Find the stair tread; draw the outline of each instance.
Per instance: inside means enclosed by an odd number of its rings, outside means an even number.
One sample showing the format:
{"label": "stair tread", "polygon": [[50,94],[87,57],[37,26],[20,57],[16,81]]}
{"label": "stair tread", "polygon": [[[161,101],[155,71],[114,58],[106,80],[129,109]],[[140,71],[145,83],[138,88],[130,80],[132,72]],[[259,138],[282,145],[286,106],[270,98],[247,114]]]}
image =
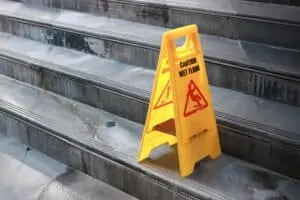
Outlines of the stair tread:
{"label": "stair tread", "polygon": [[[176,153],[170,149],[164,149],[155,153],[152,158],[152,161],[142,164],[135,163],[142,130],[142,125],[134,123],[116,116],[44,91],[21,83],[1,75],[0,78],[0,101],[1,109],[29,122],[37,125],[48,130],[52,130],[60,137],[67,138],[67,141],[76,142],[81,145],[87,146],[94,151],[114,159],[114,161],[128,166],[144,174],[160,181],[161,184],[167,184],[173,186],[170,188],[176,188],[197,196],[215,199],[233,200],[237,199],[254,200],[261,193],[268,193],[271,197],[284,197],[289,200],[296,199],[300,186],[300,182],[244,162],[224,154],[217,160],[204,161],[199,164],[193,174],[185,179],[181,179],[178,174],[177,158]],[[114,120],[116,126],[107,128],[106,123]],[[169,155],[167,163],[161,156],[165,154]],[[270,184],[275,186],[270,189]]]}
{"label": "stair tread", "polygon": [[[20,18],[20,19],[55,27],[61,29],[66,29],[84,34],[90,34],[121,42],[128,42],[134,45],[143,45],[144,48],[154,48],[158,49],[160,47],[161,37],[164,32],[168,30],[167,28],[143,24],[116,19],[109,18],[71,11],[42,8],[38,8],[14,2],[3,1],[0,10],[0,15],[3,15]],[[261,73],[271,73],[275,76],[286,76],[287,79],[300,77],[300,69],[297,64],[300,62],[300,51],[276,47],[260,44],[230,39],[209,35],[201,34],[201,38],[203,45],[205,59],[214,62],[222,62],[232,67],[241,68],[245,68],[248,70],[260,70]],[[101,56],[101,51],[93,46],[93,40],[87,41],[90,48]],[[16,8],[12,10],[13,4]],[[9,8],[13,11],[8,11]]]}
{"label": "stair tread", "polygon": [[[0,189],[0,198],[8,200],[10,199],[17,200],[25,199],[30,200],[44,200],[65,199],[80,200],[84,199],[89,200],[137,200],[136,198],[132,197],[125,193],[102,182],[71,168],[66,165],[55,160],[21,143],[15,139],[5,136],[1,132],[0,137],[0,174],[1,178]],[[16,130],[10,130],[9,135],[18,134],[12,132]]]}
{"label": "stair tread", "polygon": [[[45,44],[9,35],[0,35],[2,43],[0,47],[0,55],[23,61],[32,65],[37,64],[51,70],[58,71],[80,78],[84,81],[105,85],[111,89],[116,90],[126,95],[131,95],[149,101],[151,89],[154,77],[154,70],[145,69],[141,67],[129,65],[68,49]],[[300,107],[291,106],[286,104],[271,101],[219,87],[210,86],[214,103],[214,107],[217,113],[217,117],[227,120],[231,120],[243,126],[249,126],[253,128],[262,129],[268,132],[272,132],[274,135],[267,134],[264,136],[286,141],[290,143],[300,145],[300,125],[298,122],[300,115]]]}

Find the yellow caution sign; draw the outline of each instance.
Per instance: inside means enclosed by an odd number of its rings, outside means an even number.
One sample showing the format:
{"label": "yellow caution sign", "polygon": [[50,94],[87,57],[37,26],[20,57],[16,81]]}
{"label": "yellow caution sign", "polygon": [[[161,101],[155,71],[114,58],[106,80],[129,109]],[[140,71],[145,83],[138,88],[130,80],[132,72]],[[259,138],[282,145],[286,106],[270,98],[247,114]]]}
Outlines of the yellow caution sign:
{"label": "yellow caution sign", "polygon": [[[216,124],[216,120],[210,92],[205,64],[199,38],[197,25],[190,25],[185,27],[174,29],[163,34],[158,64],[150,102],[139,153],[138,160],[141,161],[149,157],[152,150],[164,144],[172,145],[177,144],[180,170],[181,176],[189,176],[194,170],[194,165],[200,160],[208,156],[213,159],[221,155],[220,143]],[[185,42],[181,47],[176,47],[175,40],[185,36]]]}

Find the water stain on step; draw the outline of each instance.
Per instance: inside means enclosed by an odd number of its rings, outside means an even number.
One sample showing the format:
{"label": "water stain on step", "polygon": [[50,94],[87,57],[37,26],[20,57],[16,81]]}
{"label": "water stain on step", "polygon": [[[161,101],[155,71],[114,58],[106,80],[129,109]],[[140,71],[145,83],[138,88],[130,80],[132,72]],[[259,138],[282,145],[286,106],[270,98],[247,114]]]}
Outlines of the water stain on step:
{"label": "water stain on step", "polygon": [[56,46],[65,47],[88,53],[93,55],[97,55],[97,53],[93,51],[90,47],[88,42],[86,41],[86,37],[75,33],[71,33],[60,31],[46,30],[45,35],[46,42],[49,44],[56,45]]}

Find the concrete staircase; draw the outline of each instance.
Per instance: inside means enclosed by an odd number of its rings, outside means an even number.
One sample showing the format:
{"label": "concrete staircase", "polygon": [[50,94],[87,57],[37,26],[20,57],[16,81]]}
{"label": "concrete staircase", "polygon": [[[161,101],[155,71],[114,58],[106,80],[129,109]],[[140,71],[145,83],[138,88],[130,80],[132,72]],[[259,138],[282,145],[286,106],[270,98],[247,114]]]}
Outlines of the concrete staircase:
{"label": "concrete staircase", "polygon": [[[0,0],[0,111],[0,132],[21,142],[53,158],[131,195],[142,200],[162,199],[265,200],[297,200],[300,194],[300,90],[300,7],[238,0],[175,0],[171,1],[147,0],[73,0],[25,0],[21,2]],[[139,143],[146,114],[159,51],[159,47],[162,33],[171,28],[196,22],[200,31],[223,151],[224,155],[218,160],[200,162],[194,174],[184,179],[179,178],[176,153],[172,148],[164,148],[154,153],[151,159],[141,165],[136,162]],[[8,134],[12,131],[18,134]]]}

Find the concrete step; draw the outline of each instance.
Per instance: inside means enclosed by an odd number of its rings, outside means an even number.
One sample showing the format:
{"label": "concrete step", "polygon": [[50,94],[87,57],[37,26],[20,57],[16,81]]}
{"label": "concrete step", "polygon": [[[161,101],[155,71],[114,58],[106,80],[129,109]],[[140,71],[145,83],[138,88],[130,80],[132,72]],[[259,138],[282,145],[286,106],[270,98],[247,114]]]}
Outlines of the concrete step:
{"label": "concrete step", "polygon": [[[252,1],[263,2],[267,3],[280,4],[288,5],[293,6],[300,6],[300,1],[296,0],[246,0],[248,1]],[[29,0],[26,2],[31,3],[33,2]],[[26,1],[24,0],[24,1],[22,0],[24,2]]]}
{"label": "concrete step", "polygon": [[[7,117],[6,126],[3,126],[4,121],[0,122],[1,126],[0,141],[0,175],[1,179],[0,184],[0,199],[7,200],[80,200],[138,200],[106,184],[68,166],[53,159],[29,147],[25,144],[22,144],[17,136],[21,136],[18,127],[13,127],[13,123],[18,121],[10,120]],[[3,114],[1,111],[1,120],[3,120]]]}
{"label": "concrete step", "polygon": [[[2,36],[0,52],[0,72],[13,78],[95,107],[139,123],[144,123],[154,76],[154,71],[140,67],[125,64],[76,51],[70,50],[12,36]],[[293,177],[300,178],[299,170],[300,166],[300,125],[298,121],[300,114],[300,107],[289,106],[289,105],[267,100],[222,88],[211,86],[212,94],[217,117],[218,125],[222,141],[223,150],[231,155]]]}
{"label": "concrete step", "polygon": [[[68,9],[103,15],[108,17],[125,19],[131,21],[160,26],[163,26],[171,28],[188,24],[195,23],[199,26],[200,32],[239,40],[243,40],[280,46],[291,48],[300,48],[300,38],[298,37],[300,33],[300,7],[295,7],[257,2],[234,0],[190,0],[186,1],[182,0],[111,0],[102,1],[98,0],[53,0],[49,1],[39,0],[22,0],[35,5],[42,5],[47,7]],[[18,12],[22,12],[19,8]]]}
{"label": "concrete step", "polygon": [[152,154],[150,159],[142,164],[136,163],[136,158],[142,130],[142,125],[138,124],[108,113],[33,87],[0,75],[0,125],[2,133],[6,134],[13,129],[14,137],[33,148],[55,159],[87,174],[142,200],[170,199],[196,199],[233,200],[280,199],[293,200],[298,198],[300,189],[300,182],[247,163],[224,154],[218,160],[209,160],[199,163],[192,175],[184,179],[180,178],[178,174],[177,157],[174,148],[162,148]]}
{"label": "concrete step", "polygon": [[[169,29],[159,27],[141,24],[120,20],[101,17],[75,12],[59,10],[52,10],[29,7],[15,2],[2,4],[0,11],[1,15],[0,20],[0,30],[5,32],[43,42],[82,51],[102,57],[112,59],[126,63],[152,69],[155,69],[159,51],[159,47],[162,33]],[[209,35],[202,34],[201,38],[203,42],[204,53],[208,69],[209,81],[213,85],[243,92],[248,94],[297,106],[300,105],[299,79],[300,69],[297,64],[300,62],[300,51],[269,46],[217,37]]]}

